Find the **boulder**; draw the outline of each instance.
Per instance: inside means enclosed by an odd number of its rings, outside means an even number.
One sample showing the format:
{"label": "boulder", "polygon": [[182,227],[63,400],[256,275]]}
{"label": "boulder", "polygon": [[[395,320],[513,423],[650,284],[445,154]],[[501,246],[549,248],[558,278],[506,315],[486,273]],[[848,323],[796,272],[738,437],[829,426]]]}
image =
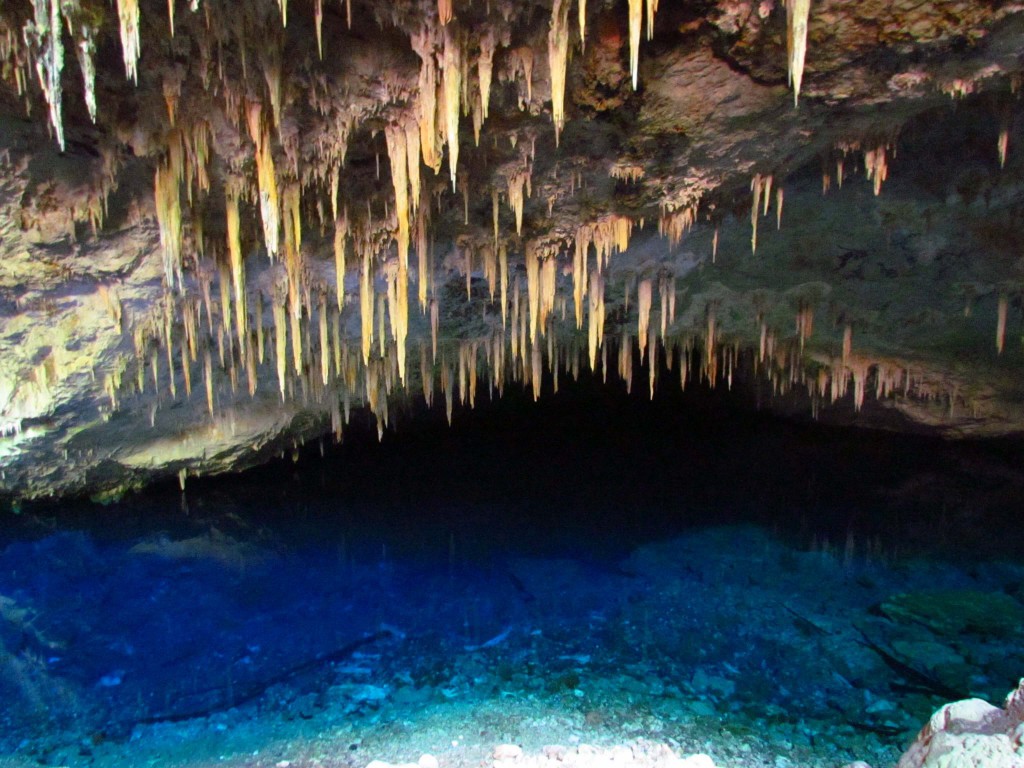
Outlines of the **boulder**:
{"label": "boulder", "polygon": [[968,699],[945,705],[933,715],[897,764],[897,768],[1024,768],[1024,679],[1021,679],[1017,689],[1007,697],[1004,707],[1000,709],[980,699]]}

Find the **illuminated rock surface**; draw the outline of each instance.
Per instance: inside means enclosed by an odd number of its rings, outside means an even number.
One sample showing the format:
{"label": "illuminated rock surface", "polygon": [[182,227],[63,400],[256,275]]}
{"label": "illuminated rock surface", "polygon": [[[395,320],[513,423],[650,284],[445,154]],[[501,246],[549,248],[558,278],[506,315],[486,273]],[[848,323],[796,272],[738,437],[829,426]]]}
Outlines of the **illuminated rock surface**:
{"label": "illuminated rock surface", "polygon": [[22,497],[111,492],[162,477],[190,477],[249,466],[311,437],[342,434],[352,407],[370,407],[384,432],[396,415],[439,396],[459,409],[521,383],[543,396],[584,368],[652,389],[697,381],[754,388],[768,407],[818,418],[957,436],[1017,434],[1023,430],[1019,214],[1024,197],[1019,133],[1022,24],[1019,6],[1008,2],[704,2],[659,7],[658,2],[296,2],[24,0],[0,8],[0,162],[0,453],[5,494]]}

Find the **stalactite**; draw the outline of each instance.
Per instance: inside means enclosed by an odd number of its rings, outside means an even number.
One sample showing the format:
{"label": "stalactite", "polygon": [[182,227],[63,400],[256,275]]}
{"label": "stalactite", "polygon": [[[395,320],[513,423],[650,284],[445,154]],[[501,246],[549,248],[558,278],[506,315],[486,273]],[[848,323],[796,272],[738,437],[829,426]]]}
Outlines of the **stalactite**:
{"label": "stalactite", "polygon": [[628,16],[630,55],[630,68],[633,89],[636,90],[638,83],[638,67],[643,8],[643,0],[628,0]]}
{"label": "stalactite", "polygon": [[172,301],[169,300],[164,303],[164,335],[163,344],[167,359],[169,373],[168,382],[169,393],[172,399],[176,398],[176,386],[174,364],[174,347],[172,341],[172,335],[173,317],[175,309]]}
{"label": "stalactite", "polygon": [[463,270],[465,279],[466,297],[468,303],[471,299],[472,280],[473,264],[473,253],[472,244],[468,241],[464,241],[461,246],[464,259],[464,263]]}
{"label": "stalactite", "polygon": [[191,397],[191,370],[190,361],[187,352],[187,345],[185,339],[181,338],[179,341],[179,354],[181,359],[183,378],[185,386],[186,397]]}
{"label": "stalactite", "polygon": [[653,40],[654,28],[654,24],[655,16],[658,10],[659,0],[646,0],[647,41]]}
{"label": "stalactite", "polygon": [[1005,338],[1008,310],[1008,297],[1004,294],[999,296],[997,310],[997,319],[996,342],[997,353],[1001,355],[1003,351],[1005,343]]}
{"label": "stalactite", "polygon": [[540,315],[538,319],[538,325],[542,336],[545,334],[549,317],[554,308],[557,288],[557,260],[553,254],[542,260],[540,267]]}
{"label": "stalactite", "polygon": [[[493,61],[497,43],[493,31],[489,28],[480,38],[480,53],[477,63],[482,114],[485,120],[489,115],[489,106],[491,86],[493,75]],[[586,0],[581,0],[582,4]]]}
{"label": "stalactite", "polygon": [[138,0],[117,0],[120,36],[122,45],[123,57],[127,77],[137,84],[137,64],[140,53],[139,20],[139,9]]}
{"label": "stalactite", "polygon": [[509,203],[514,213],[516,224],[516,235],[522,235],[522,226],[525,197],[530,195],[532,168],[528,166],[514,172],[508,179],[508,195]]}
{"label": "stalactite", "polygon": [[448,159],[452,189],[456,190],[456,176],[459,151],[459,132],[460,100],[462,85],[462,66],[463,56],[459,37],[452,28],[446,28],[442,62],[442,77],[444,106],[443,113],[445,138],[448,148]]}
{"label": "stalactite", "polygon": [[96,40],[99,29],[84,22],[80,25],[78,37],[76,41],[76,54],[83,77],[84,99],[90,119],[95,124],[97,117],[97,107],[95,87],[96,71],[95,67],[96,47]]}
{"label": "stalactite", "polygon": [[392,184],[395,196],[395,211],[397,222],[397,244],[399,261],[404,270],[408,270],[408,254],[410,242],[410,224],[407,133],[402,125],[389,124],[385,129],[386,142],[391,168]]}
{"label": "stalactite", "polygon": [[418,271],[418,295],[421,311],[425,312],[427,308],[428,289],[430,274],[428,267],[429,231],[428,215],[429,207],[424,201],[418,207],[416,227]]}
{"label": "stalactite", "polygon": [[806,303],[801,302],[798,311],[796,321],[796,328],[800,344],[800,349],[802,350],[807,339],[812,335],[813,329],[813,322],[814,312],[812,307]]}
{"label": "stalactite", "polygon": [[436,173],[441,169],[441,159],[437,139],[438,112],[437,97],[438,80],[437,63],[435,56],[436,38],[433,32],[425,30],[411,35],[410,41],[413,49],[419,56],[421,60],[416,101],[416,115],[420,137],[420,146],[424,163]]}
{"label": "stalactite", "polygon": [[33,0],[33,21],[27,23],[24,29],[25,40],[34,55],[36,72],[44,98],[48,106],[50,123],[61,152],[65,150],[65,142],[62,115],[62,99],[61,76],[64,64],[64,53],[62,37],[61,0]]}
{"label": "stalactite", "polygon": [[794,91],[794,105],[797,105],[801,88],[805,63],[807,45],[808,23],[811,0],[785,0],[787,21],[788,80]]}
{"label": "stalactite", "polygon": [[214,398],[212,368],[212,360],[209,347],[204,347],[204,379],[208,411],[211,416],[214,414]]}
{"label": "stalactite", "polygon": [[288,0],[278,0],[279,9],[282,19],[282,26],[287,28],[287,20]]}
{"label": "stalactite", "polygon": [[648,337],[647,344],[650,351],[650,357],[648,365],[649,383],[649,395],[651,400],[653,400],[658,369],[657,344],[657,339],[653,326],[648,329]]}
{"label": "stalactite", "polygon": [[491,245],[484,245],[481,250],[483,266],[484,276],[488,286],[488,290],[490,301],[493,302],[497,285],[498,273],[497,256],[494,249]]}
{"label": "stalactite", "polygon": [[527,281],[527,292],[529,305],[530,327],[530,343],[535,343],[537,335],[538,323],[540,312],[540,262],[535,247],[528,243],[525,254]]}
{"label": "stalactite", "polygon": [[276,171],[270,144],[269,130],[262,117],[262,105],[257,102],[250,102],[245,109],[249,134],[256,146],[255,157],[261,216],[263,226],[264,242],[271,260],[276,259],[279,250],[280,230],[280,217]]}
{"label": "stalactite", "polygon": [[633,369],[633,356],[632,351],[633,345],[627,331],[623,330],[620,342],[618,362],[618,373],[626,385],[627,394],[631,393]]}
{"label": "stalactite", "polygon": [[406,119],[405,124],[406,137],[405,142],[407,152],[406,157],[407,174],[409,185],[409,204],[411,212],[414,216],[418,211],[421,194],[421,184],[420,161],[421,150],[420,143],[420,135],[417,123],[412,119]]}
{"label": "stalactite", "polygon": [[[321,61],[323,57],[322,36],[323,7],[322,6],[323,0],[314,0],[314,18],[318,52],[318,56]],[[168,1],[173,3],[173,0]]]}
{"label": "stalactite", "polygon": [[333,244],[335,271],[336,304],[339,312],[344,308],[345,295],[346,249],[348,230],[347,214],[336,217]]}
{"label": "stalactite", "polygon": [[432,408],[433,404],[433,389],[434,383],[432,366],[427,357],[427,351],[425,346],[420,344],[420,371],[422,391],[427,408]]}
{"label": "stalactite", "polygon": [[667,327],[669,322],[669,306],[670,292],[674,291],[674,287],[670,290],[668,276],[664,274],[659,276],[658,285],[660,308],[660,332],[659,337],[663,340],[665,339]]}
{"label": "stalactite", "polygon": [[[244,339],[248,334],[244,265],[240,237],[240,225],[238,191],[229,185],[226,191],[226,220],[227,240],[234,297],[236,328],[237,335],[240,340]],[[244,356],[245,350],[244,344],[241,348]]]}
{"label": "stalactite", "polygon": [[265,343],[263,321],[263,292],[256,290],[256,299],[255,322],[257,336],[256,349],[258,362],[262,365],[265,360]]}
{"label": "stalactite", "polygon": [[1009,142],[1009,126],[1003,125],[1000,130],[997,142],[997,148],[1000,167],[1001,169],[1005,167],[1008,152]]}
{"label": "stalactite", "polygon": [[441,385],[445,398],[447,423],[451,426],[452,420],[454,396],[452,382],[452,376],[451,371],[446,361],[442,360],[441,371]]}
{"label": "stalactite", "polygon": [[652,302],[652,296],[653,287],[651,279],[644,279],[638,283],[638,341],[640,352],[641,364],[644,359],[648,338],[648,332]]}
{"label": "stalactite", "polygon": [[438,337],[439,327],[439,306],[438,302],[435,298],[430,304],[430,318],[431,340],[432,360],[436,362],[437,358]]}
{"label": "stalactite", "polygon": [[534,52],[529,46],[523,46],[509,51],[509,65],[510,79],[516,79],[519,73],[522,73],[526,88],[526,96],[524,100],[521,91],[518,100],[518,106],[521,111],[526,109],[528,103],[532,102],[532,76],[534,65]]}
{"label": "stalactite", "polygon": [[533,396],[535,401],[539,400],[542,392],[543,369],[542,354],[542,349],[540,345],[536,343],[532,343],[530,359],[530,378]]}
{"label": "stalactite", "polygon": [[330,343],[327,302],[325,297],[321,295],[318,305],[318,323],[320,355],[321,380],[324,386],[328,384],[330,377],[331,364]]}
{"label": "stalactite", "polygon": [[554,0],[548,38],[548,50],[551,86],[552,114],[555,130],[555,141],[557,147],[564,122],[564,110],[565,88],[569,42],[568,16],[571,0]]}
{"label": "stalactite", "polygon": [[173,290],[182,283],[182,234],[179,177],[172,165],[162,163],[157,166],[154,185],[156,213],[158,222],[163,256],[164,275],[168,289]]}
{"label": "stalactite", "polygon": [[762,214],[760,210],[762,198],[764,199],[765,207],[764,213],[767,213],[767,208],[773,176],[764,176],[757,174],[753,178],[751,184],[751,188],[753,195],[751,214],[752,236],[751,241],[752,249],[752,253],[756,253],[757,241],[758,218]]}
{"label": "stalactite", "polygon": [[371,262],[372,252],[369,246],[364,244],[359,273],[360,297],[361,347],[364,365],[369,363],[373,339],[373,320],[374,300],[373,279]]}
{"label": "stalactite", "polygon": [[508,299],[507,295],[508,275],[508,259],[507,248],[505,244],[501,243],[498,250],[499,258],[499,272],[500,294],[502,321],[502,328],[506,329]]}
{"label": "stalactite", "polygon": [[454,0],[437,0],[438,21],[443,25],[447,25],[453,18],[453,8]]}
{"label": "stalactite", "polygon": [[218,328],[219,354],[221,368],[227,367],[227,357],[228,351],[233,345],[233,338],[230,331],[232,320],[231,297],[232,290],[231,283],[231,266],[222,262],[218,264],[219,277],[218,284],[220,296],[220,308]]}
{"label": "stalactite", "polygon": [[591,230],[582,226],[577,232],[575,243],[573,266],[573,292],[576,329],[582,329],[583,319],[583,302],[587,289],[587,270],[588,254],[590,242],[589,237]]}
{"label": "stalactite", "polygon": [[778,187],[776,191],[776,206],[777,230],[781,230],[781,223],[784,200],[784,191],[782,187]]}
{"label": "stalactite", "polygon": [[704,372],[711,387],[716,386],[718,369],[717,330],[717,323],[716,310],[714,306],[709,306],[707,310],[705,346]]}
{"label": "stalactite", "polygon": [[887,179],[888,171],[886,152],[886,148],[883,144],[872,150],[865,151],[865,166],[867,178],[873,182],[873,189],[876,196],[880,194],[882,183]]}
{"label": "stalactite", "polygon": [[588,345],[589,359],[591,370],[596,372],[597,351],[602,348],[603,344],[605,313],[605,282],[602,274],[595,271],[590,274],[589,298]]}
{"label": "stalactite", "polygon": [[474,137],[474,146],[479,147],[480,141],[480,137],[484,120],[482,104],[480,98],[479,93],[475,92],[470,96],[471,102],[470,107]]}
{"label": "stalactite", "polygon": [[399,378],[404,384],[406,380],[406,361],[408,326],[408,269],[400,264],[395,275],[395,288],[396,298],[394,311],[391,317],[392,326],[396,341],[396,349]]}
{"label": "stalactite", "polygon": [[301,246],[301,221],[300,204],[301,194],[298,182],[290,182],[285,187],[282,194],[284,233],[285,263],[289,311],[292,341],[293,367],[296,375],[300,375],[303,367],[303,349],[301,327],[301,319],[303,307],[303,275],[304,271]]}
{"label": "stalactite", "polygon": [[719,240],[719,229],[716,225],[713,236],[712,241],[712,263],[716,262]]}
{"label": "stalactite", "polygon": [[286,397],[287,349],[287,309],[283,299],[274,299],[272,307],[275,341],[275,361],[280,393],[282,402]]}

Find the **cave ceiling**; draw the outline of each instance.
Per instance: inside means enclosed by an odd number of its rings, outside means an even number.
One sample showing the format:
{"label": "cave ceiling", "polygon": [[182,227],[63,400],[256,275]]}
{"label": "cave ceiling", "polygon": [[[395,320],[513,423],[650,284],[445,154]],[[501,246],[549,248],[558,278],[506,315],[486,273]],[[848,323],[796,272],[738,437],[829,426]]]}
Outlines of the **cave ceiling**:
{"label": "cave ceiling", "polygon": [[3,0],[0,13],[0,490],[11,498],[113,492],[161,477],[215,473],[253,464],[306,439],[343,433],[352,408],[369,408],[383,432],[393,427],[396,406],[413,402],[456,411],[516,385],[542,396],[589,369],[638,391],[693,385],[749,386],[768,407],[870,426],[926,430],[956,438],[1024,432],[1022,313],[1024,282],[1021,87],[1024,3],[985,1],[714,0],[660,3],[656,0],[398,0]]}

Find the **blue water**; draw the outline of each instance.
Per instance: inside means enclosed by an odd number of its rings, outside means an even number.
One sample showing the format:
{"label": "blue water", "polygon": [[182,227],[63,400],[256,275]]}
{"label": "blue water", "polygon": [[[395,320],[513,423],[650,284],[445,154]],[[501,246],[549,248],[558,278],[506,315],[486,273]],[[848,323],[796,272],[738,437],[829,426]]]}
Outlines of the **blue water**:
{"label": "blue water", "polygon": [[[612,453],[595,425],[591,440],[553,438],[552,423],[516,422],[514,435],[495,430],[486,414],[438,441],[432,424],[378,447],[358,436],[320,460],[313,445],[296,465],[286,460],[249,475],[177,488],[159,487],[113,505],[30,506],[19,516],[5,514],[0,558],[0,751],[9,765],[364,765],[375,758],[414,762],[422,752],[438,752],[443,765],[478,765],[494,744],[624,743],[640,739],[672,745],[679,753],[708,752],[722,765],[836,765],[855,759],[891,765],[932,710],[954,696],[978,695],[998,702],[1024,672],[1024,648],[997,624],[941,629],[887,615],[883,605],[895,595],[975,594],[1020,607],[1024,569],[1011,537],[983,535],[1001,525],[1001,499],[1018,487],[1001,454],[946,447],[887,475],[841,476],[835,466],[892,467],[892,455],[907,455],[904,443],[834,442],[795,426],[748,422],[771,457],[815,455],[828,483],[791,470],[775,473],[748,463],[757,441],[730,455],[714,444],[720,421],[686,432],[686,446],[651,441],[648,424],[616,431]],[[947,507],[936,506],[927,481],[947,461]],[[972,511],[955,500],[978,498]]]}

